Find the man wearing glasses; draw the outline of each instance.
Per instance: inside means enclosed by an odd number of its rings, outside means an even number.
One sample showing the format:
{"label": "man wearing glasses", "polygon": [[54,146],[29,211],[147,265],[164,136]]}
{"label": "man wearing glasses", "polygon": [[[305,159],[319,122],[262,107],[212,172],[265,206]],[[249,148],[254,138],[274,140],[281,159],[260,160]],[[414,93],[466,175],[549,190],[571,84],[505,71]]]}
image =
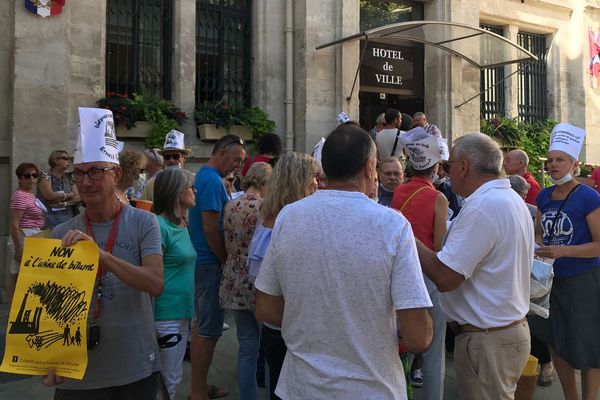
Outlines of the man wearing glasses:
{"label": "man wearing glasses", "polygon": [[99,248],[99,266],[89,314],[87,319],[88,345],[88,366],[82,381],[67,379],[56,376],[52,370],[43,379],[44,385],[57,386],[54,399],[91,398],[129,398],[155,400],[160,374],[159,351],[155,333],[152,297],[160,296],[163,286],[163,268],[160,229],[156,215],[122,204],[118,199],[116,190],[122,171],[119,165],[117,148],[104,139],[104,124],[108,118],[112,121],[112,112],[102,109],[80,109],[80,138],[74,160],[72,177],[76,184],[81,198],[86,204],[85,211],[52,230],[52,237],[62,240],[62,246],[69,246],[79,241],[85,240],[97,243]]}
{"label": "man wearing glasses", "polygon": [[[187,159],[192,153],[191,149],[185,147],[184,134],[175,130],[173,130],[166,134],[163,149],[158,151],[162,164],[166,169],[173,168],[183,168],[184,165]],[[153,195],[154,179],[152,176],[148,181],[144,189],[141,200],[153,201]],[[152,159],[152,155],[147,158]],[[149,150],[154,152],[154,149]]]}
{"label": "man wearing glasses", "polygon": [[235,135],[225,135],[215,145],[208,163],[201,167],[196,176],[194,185],[197,191],[196,204],[189,214],[191,238],[197,253],[195,277],[196,285],[196,315],[198,325],[193,328],[191,347],[192,375],[191,400],[206,400],[210,397],[221,397],[227,393],[224,389],[208,386],[207,377],[215,347],[223,329],[224,310],[219,307],[219,290],[222,273],[222,266],[227,258],[223,234],[223,210],[229,198],[222,179],[235,169],[240,168],[245,156],[245,142]]}
{"label": "man wearing glasses", "polygon": [[529,283],[534,244],[534,232],[530,214],[522,199],[512,190],[508,179],[501,179],[502,153],[498,145],[486,135],[475,133],[462,136],[456,140],[448,161],[443,165],[450,178],[453,192],[466,198],[463,208],[450,226],[441,250],[437,252],[428,249],[421,243],[417,243],[420,261],[425,275],[435,283],[441,294],[440,303],[456,336],[454,356],[457,379],[464,399],[514,399],[517,382],[527,361],[530,350],[530,333],[525,317],[529,309]]}

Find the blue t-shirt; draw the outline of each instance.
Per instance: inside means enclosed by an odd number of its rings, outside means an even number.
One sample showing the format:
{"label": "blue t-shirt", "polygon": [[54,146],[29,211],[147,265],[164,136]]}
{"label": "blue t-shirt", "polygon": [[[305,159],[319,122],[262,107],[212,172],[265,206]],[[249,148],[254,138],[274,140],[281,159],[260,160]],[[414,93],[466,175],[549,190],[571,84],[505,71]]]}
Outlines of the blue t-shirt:
{"label": "blue t-shirt", "polygon": [[219,217],[221,232],[223,232],[223,216],[224,208],[229,198],[218,170],[205,164],[196,174],[194,186],[196,190],[196,202],[195,207],[190,210],[189,217],[189,228],[192,241],[197,254],[196,264],[202,264],[219,263],[218,259],[209,247],[204,233],[201,212],[206,211],[213,211],[219,213]]}
{"label": "blue t-shirt", "polygon": [[[545,245],[577,245],[587,243],[593,240],[585,217],[600,207],[600,195],[594,190],[585,185],[580,185],[565,203],[557,220],[557,212],[564,200],[551,200],[555,186],[544,189],[537,195],[536,202],[540,212],[543,234],[543,241]],[[553,265],[555,276],[559,278],[575,276],[592,268],[600,267],[600,257],[587,258],[571,257],[562,257],[555,260]],[[550,232],[554,224],[554,235],[550,239]]]}
{"label": "blue t-shirt", "polygon": [[155,320],[160,321],[192,318],[194,314],[194,279],[196,256],[187,228],[177,226],[162,216],[158,216],[161,234],[161,241],[163,249],[164,279],[164,287],[161,295],[155,301]]}

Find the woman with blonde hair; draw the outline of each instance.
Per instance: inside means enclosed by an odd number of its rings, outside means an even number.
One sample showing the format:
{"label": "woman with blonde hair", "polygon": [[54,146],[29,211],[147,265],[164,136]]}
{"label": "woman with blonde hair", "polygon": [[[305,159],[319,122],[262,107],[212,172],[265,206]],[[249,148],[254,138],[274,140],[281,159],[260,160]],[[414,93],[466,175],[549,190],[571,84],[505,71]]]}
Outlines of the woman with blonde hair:
{"label": "woman with blonde hair", "polygon": [[254,316],[255,304],[255,292],[253,284],[249,277],[247,265],[248,248],[259,218],[259,210],[266,192],[265,188],[271,176],[272,167],[264,162],[258,162],[251,165],[241,183],[244,194],[227,203],[224,210],[224,233],[227,258],[224,264],[219,294],[221,308],[232,310],[236,325],[236,331],[239,344],[237,366],[237,374],[240,396],[241,400],[256,400],[258,395],[256,375],[260,336],[259,325]]}
{"label": "woman with blonde hair", "polygon": [[71,158],[66,150],[55,150],[49,155],[48,162],[50,169],[42,172],[38,184],[38,190],[37,195],[47,209],[46,218],[46,228],[52,229],[59,224],[68,220],[79,213],[78,207],[80,202],[79,195],[76,186],[67,172],[71,165]]}
{"label": "woman with blonde hair", "polygon": [[[310,155],[298,153],[291,153],[281,156],[275,166],[268,187],[268,192],[262,204],[260,212],[263,219],[257,226],[248,253],[248,260],[249,274],[253,280],[258,273],[271,238],[271,233],[277,216],[283,207],[312,194],[317,190],[318,179],[321,174],[321,167],[317,160]],[[274,393],[287,349],[281,335],[281,328],[264,322],[262,330],[262,345],[269,372],[269,390],[271,399],[279,399]]]}
{"label": "woman with blonde hair", "polygon": [[133,186],[137,183],[140,178],[140,175],[143,174],[148,160],[145,154],[142,152],[134,150],[124,150],[119,153],[119,163],[122,170],[122,175],[121,179],[117,185],[117,191],[119,199],[125,204],[129,204],[129,202],[134,196],[134,191]]}

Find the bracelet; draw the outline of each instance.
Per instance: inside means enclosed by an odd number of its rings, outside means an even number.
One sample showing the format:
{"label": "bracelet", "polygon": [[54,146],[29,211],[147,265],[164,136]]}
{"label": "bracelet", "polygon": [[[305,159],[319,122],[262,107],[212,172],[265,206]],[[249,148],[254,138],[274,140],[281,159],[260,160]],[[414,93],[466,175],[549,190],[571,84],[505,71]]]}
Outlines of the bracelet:
{"label": "bracelet", "polygon": [[63,200],[66,200],[67,196],[65,192],[62,192],[63,196]]}

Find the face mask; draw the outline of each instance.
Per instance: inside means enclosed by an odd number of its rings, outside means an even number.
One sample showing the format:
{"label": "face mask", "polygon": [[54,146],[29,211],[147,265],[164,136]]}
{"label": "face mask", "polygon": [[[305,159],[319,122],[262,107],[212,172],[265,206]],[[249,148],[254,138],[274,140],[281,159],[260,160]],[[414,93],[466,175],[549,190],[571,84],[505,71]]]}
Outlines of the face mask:
{"label": "face mask", "polygon": [[571,173],[567,173],[567,174],[563,176],[564,177],[557,179],[553,179],[550,175],[549,177],[550,181],[555,185],[561,185],[569,182],[574,179]]}
{"label": "face mask", "polygon": [[167,170],[177,170],[181,169],[181,165],[180,164],[176,164],[174,165],[170,165],[165,167],[164,169]]}

